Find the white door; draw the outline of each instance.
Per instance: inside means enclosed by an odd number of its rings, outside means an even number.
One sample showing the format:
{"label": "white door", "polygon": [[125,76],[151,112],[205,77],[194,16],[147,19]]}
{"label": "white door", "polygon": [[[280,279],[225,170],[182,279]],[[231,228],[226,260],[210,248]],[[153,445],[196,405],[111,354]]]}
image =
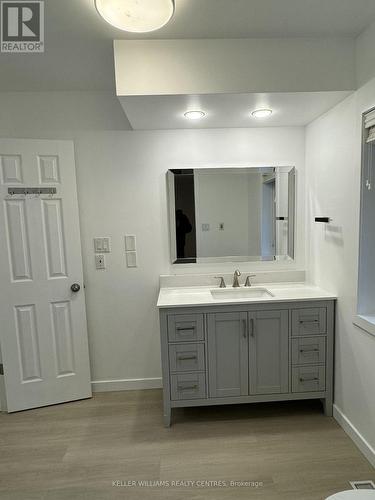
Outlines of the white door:
{"label": "white door", "polygon": [[[69,141],[23,140],[0,139],[0,346],[4,368],[7,408],[10,412],[91,397],[90,375],[79,222],[73,143]],[[56,188],[57,194],[8,194],[9,188],[25,188]],[[74,292],[70,289],[73,284],[78,284],[81,290]]]}

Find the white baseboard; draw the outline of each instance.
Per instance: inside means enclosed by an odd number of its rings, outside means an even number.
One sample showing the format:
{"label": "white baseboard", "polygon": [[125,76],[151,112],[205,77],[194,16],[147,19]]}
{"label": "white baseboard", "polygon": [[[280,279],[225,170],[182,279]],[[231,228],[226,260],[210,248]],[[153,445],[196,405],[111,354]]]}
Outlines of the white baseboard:
{"label": "white baseboard", "polygon": [[111,380],[91,381],[93,393],[94,392],[125,391],[130,390],[155,389],[162,388],[162,378],[144,378],[140,379],[125,379]]}
{"label": "white baseboard", "polygon": [[0,412],[6,412],[7,410],[7,405],[5,389],[4,376],[2,375],[0,375]]}
{"label": "white baseboard", "polygon": [[358,430],[335,404],[333,407],[333,415],[335,419],[343,429],[354,442],[370,463],[375,468],[375,450],[367,441]]}

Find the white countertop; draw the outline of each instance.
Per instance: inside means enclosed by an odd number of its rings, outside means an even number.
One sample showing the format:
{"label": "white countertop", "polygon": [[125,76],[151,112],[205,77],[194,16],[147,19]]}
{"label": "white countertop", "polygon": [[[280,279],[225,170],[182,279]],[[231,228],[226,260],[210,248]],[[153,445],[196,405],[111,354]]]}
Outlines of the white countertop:
{"label": "white countertop", "polygon": [[[266,288],[273,296],[257,298],[240,298],[236,297],[217,300],[210,294],[214,287],[205,286],[189,287],[161,288],[159,294],[157,305],[158,308],[189,307],[237,304],[287,302],[292,301],[304,301],[327,300],[337,299],[337,296],[315,286],[307,283],[268,283],[262,284],[258,283],[252,287],[255,289]],[[228,289],[232,288],[228,285]]]}

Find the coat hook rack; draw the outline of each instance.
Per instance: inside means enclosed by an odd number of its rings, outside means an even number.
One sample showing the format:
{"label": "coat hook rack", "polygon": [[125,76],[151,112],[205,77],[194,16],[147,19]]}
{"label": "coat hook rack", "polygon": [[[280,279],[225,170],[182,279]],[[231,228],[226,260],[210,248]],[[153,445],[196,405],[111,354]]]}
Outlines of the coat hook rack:
{"label": "coat hook rack", "polygon": [[328,217],[315,217],[315,222],[318,223],[328,223],[332,222],[332,218]]}
{"label": "coat hook rack", "polygon": [[57,193],[57,189],[54,187],[9,187],[8,190],[8,194],[12,196],[15,195],[53,195]]}

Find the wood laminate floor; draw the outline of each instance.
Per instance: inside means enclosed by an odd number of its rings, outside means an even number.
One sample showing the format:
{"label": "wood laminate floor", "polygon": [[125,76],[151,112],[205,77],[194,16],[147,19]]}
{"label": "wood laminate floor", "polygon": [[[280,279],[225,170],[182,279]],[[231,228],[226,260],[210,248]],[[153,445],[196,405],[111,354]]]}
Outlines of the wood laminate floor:
{"label": "wood laminate floor", "polygon": [[[375,471],[333,419],[324,416],[318,401],[274,403],[185,409],[174,410],[173,426],[169,429],[163,428],[161,390],[97,393],[93,399],[13,414],[0,414],[0,498],[16,500],[53,499],[96,499],[211,500],[241,499],[262,500],[323,500],[332,493],[350,488],[348,481],[375,479]],[[198,481],[191,488],[184,485],[183,481]],[[127,486],[128,481],[136,482],[136,486]],[[156,480],[165,482],[157,487]],[[243,483],[232,486],[230,481]],[[251,482],[258,483],[258,487],[250,486]],[[137,481],[147,481],[143,486]]]}

